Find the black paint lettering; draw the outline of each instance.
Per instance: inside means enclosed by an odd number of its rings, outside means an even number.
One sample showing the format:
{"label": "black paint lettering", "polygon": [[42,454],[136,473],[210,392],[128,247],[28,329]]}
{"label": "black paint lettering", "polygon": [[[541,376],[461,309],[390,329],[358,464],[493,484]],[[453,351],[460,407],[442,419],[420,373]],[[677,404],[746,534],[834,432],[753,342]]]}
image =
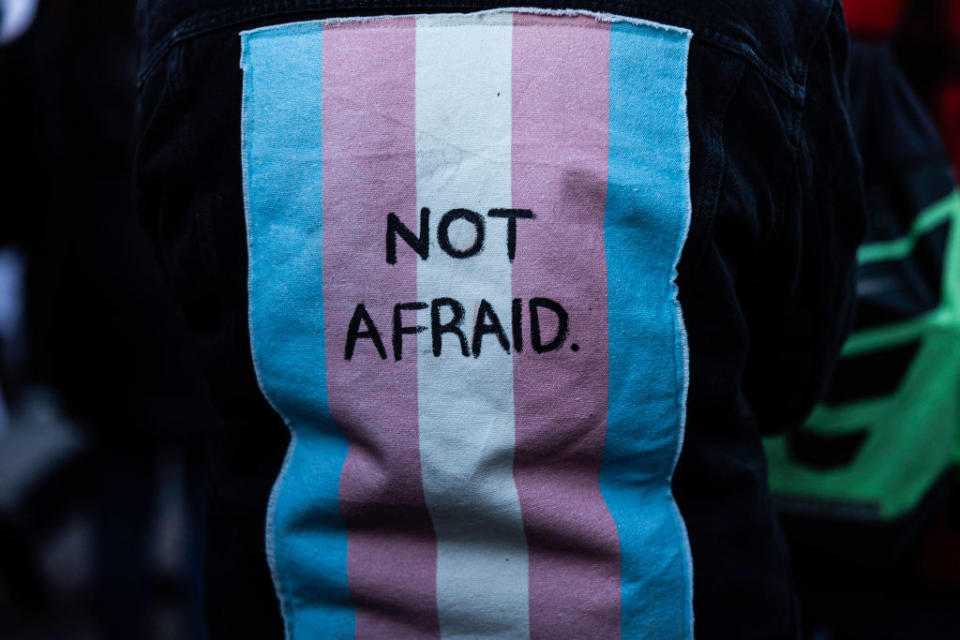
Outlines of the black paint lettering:
{"label": "black paint lettering", "polygon": [[535,217],[532,211],[527,209],[489,209],[488,216],[494,218],[505,218],[508,220],[507,235],[507,250],[509,261],[513,261],[516,254],[516,235],[517,219],[531,219]]}
{"label": "black paint lettering", "polygon": [[[563,346],[567,336],[568,328],[568,315],[565,309],[558,303],[548,298],[532,298],[529,303],[531,331],[531,346],[538,354],[556,350]],[[557,317],[557,333],[549,343],[543,344],[541,337],[539,311],[542,308],[552,311]]]}
{"label": "black paint lettering", "polygon": [[482,299],[479,306],[472,337],[472,343],[473,357],[478,358],[481,352],[483,335],[491,334],[495,335],[504,351],[509,354],[510,350],[510,345],[507,336],[497,315],[488,301]]}
{"label": "black paint lettering", "polygon": [[414,335],[418,334],[426,330],[426,326],[418,325],[410,327],[404,326],[402,320],[402,312],[426,309],[428,305],[422,302],[414,302],[408,303],[395,304],[393,312],[393,327],[392,344],[394,353],[395,361],[402,361],[403,335],[407,334]]}
{"label": "black paint lettering", "polygon": [[522,316],[523,310],[522,299],[516,297],[512,302],[512,330],[514,346],[514,351],[518,353],[522,352],[523,348],[522,327]]}
{"label": "black paint lettering", "polygon": [[[439,358],[442,348],[442,337],[444,333],[453,333],[459,338],[462,355],[468,358],[470,354],[466,337],[460,327],[464,317],[464,306],[456,300],[451,298],[436,298],[431,303],[431,327],[433,355]],[[440,319],[440,309],[445,306],[451,308],[454,317],[448,322],[441,324]]]}
{"label": "black paint lettering", "polygon": [[[363,303],[357,305],[349,324],[348,332],[345,350],[345,360],[350,361],[353,356],[357,339],[363,338],[370,339],[374,344],[381,359],[387,359],[387,355],[379,332],[374,322],[367,312]],[[361,321],[365,324],[367,330],[363,331],[359,330]]]}
{"label": "black paint lettering", "polygon": [[[483,218],[475,212],[466,209],[458,208],[449,211],[442,217],[438,227],[437,236],[438,242],[443,251],[454,258],[461,259],[469,258],[481,252],[483,248],[485,229]],[[450,241],[449,234],[449,226],[455,221],[461,219],[471,222],[475,229],[475,236],[473,244],[465,250],[460,250],[454,247]]]}
{"label": "black paint lettering", "polygon": [[429,224],[430,210],[424,206],[421,210],[420,221],[420,232],[419,237],[401,222],[394,212],[389,213],[387,219],[386,242],[386,261],[390,264],[397,264],[396,236],[400,235],[407,244],[425,261],[429,255]]}

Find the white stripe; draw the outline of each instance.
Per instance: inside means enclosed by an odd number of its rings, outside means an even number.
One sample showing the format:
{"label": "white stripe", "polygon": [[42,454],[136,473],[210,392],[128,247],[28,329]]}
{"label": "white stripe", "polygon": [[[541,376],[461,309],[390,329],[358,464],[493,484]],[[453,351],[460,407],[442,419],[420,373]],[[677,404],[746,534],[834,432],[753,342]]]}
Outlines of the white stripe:
{"label": "white stripe", "polygon": [[[462,357],[457,337],[445,334],[441,357],[434,357],[429,329],[418,337],[419,422],[423,486],[438,538],[438,611],[443,638],[525,638],[529,636],[528,559],[513,469],[515,431],[512,356],[502,350],[494,336],[485,336],[480,358]],[[511,116],[512,14],[494,13],[478,16],[423,16],[417,18],[416,63],[417,206],[431,209],[430,259],[418,262],[418,300],[428,302],[437,297],[455,297],[466,309],[464,330],[469,340],[480,300],[485,298],[495,310],[510,337],[511,268],[506,249],[506,221],[487,219],[488,209],[511,207]],[[482,214],[486,231],[485,250],[470,259],[454,259],[443,252],[436,239],[442,214],[458,207]],[[473,227],[461,220],[450,227],[453,246],[462,250],[472,245]],[[431,326],[428,309],[419,315],[421,325]]]}

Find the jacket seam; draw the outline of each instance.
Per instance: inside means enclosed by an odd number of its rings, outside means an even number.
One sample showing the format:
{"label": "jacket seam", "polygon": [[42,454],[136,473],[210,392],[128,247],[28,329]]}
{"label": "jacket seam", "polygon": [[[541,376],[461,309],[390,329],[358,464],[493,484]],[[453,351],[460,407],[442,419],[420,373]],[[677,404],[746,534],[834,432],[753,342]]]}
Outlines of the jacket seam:
{"label": "jacket seam", "polygon": [[[422,2],[410,0],[396,0],[386,7],[376,5],[369,0],[333,1],[327,6],[319,6],[314,2],[299,0],[289,0],[235,8],[213,10],[183,19],[145,52],[137,80],[137,86],[141,87],[153,76],[163,59],[173,47],[187,40],[256,21],[300,15],[328,16],[333,13],[339,14],[345,11],[369,11],[377,6],[387,16],[391,10],[423,11]],[[803,102],[804,85],[786,78],[758,55],[752,46],[713,29],[701,25],[682,14],[658,9],[643,12],[645,17],[688,28],[694,32],[694,39],[721,49],[745,59],[787,96],[798,102]],[[636,7],[622,1],[608,2],[597,0],[583,0],[575,3],[556,2],[552,5],[570,4],[586,10],[601,10],[630,16]],[[447,0],[441,5],[433,5],[430,9],[459,11],[480,9],[479,3],[472,0]],[[541,3],[518,0],[516,9]]]}
{"label": "jacket seam", "polygon": [[[803,202],[809,190],[809,181],[812,177],[804,166],[801,156],[806,148],[803,142],[803,133],[806,127],[807,87],[811,60],[824,39],[826,31],[837,5],[838,0],[832,0],[828,4],[821,23],[816,31],[816,35],[804,61],[802,80],[802,97],[799,108],[796,112],[794,130],[792,135],[793,147],[793,164],[800,176],[800,201]],[[781,232],[784,222],[784,215],[779,215],[774,222],[774,226],[770,231],[770,238],[777,238]]]}
{"label": "jacket seam", "polygon": [[684,255],[681,263],[684,273],[696,273],[706,247],[712,234],[727,172],[727,146],[725,129],[731,106],[741,88],[746,70],[746,63],[741,59],[734,77],[731,78],[730,90],[722,96],[722,107],[718,110],[715,121],[711,123],[711,128],[716,131],[719,148],[715,174],[706,181],[707,186],[703,194],[707,195],[693,211],[694,218],[700,229],[692,230],[687,243],[687,249],[697,252]]}
{"label": "jacket seam", "polygon": [[813,56],[825,36],[826,30],[837,4],[838,0],[833,0],[828,6],[821,23],[816,31],[816,36],[813,40],[813,45],[807,53],[806,59],[804,60],[802,78],[802,90],[803,98],[801,101],[801,108],[798,112],[797,126],[795,131],[796,141],[796,145],[799,149],[800,134],[802,127],[805,126],[803,117],[806,107],[806,89],[808,80],[810,65]]}

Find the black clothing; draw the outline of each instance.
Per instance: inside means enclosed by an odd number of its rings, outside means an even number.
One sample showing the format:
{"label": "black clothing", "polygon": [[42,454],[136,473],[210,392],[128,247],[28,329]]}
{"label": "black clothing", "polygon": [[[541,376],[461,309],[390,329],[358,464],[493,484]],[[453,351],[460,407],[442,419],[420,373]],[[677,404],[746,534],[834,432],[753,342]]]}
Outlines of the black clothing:
{"label": "black clothing", "polygon": [[[865,226],[859,161],[849,123],[846,82],[847,35],[841,5],[831,0],[639,2],[531,2],[526,5],[612,12],[690,28],[693,32],[688,74],[693,222],[679,270],[680,296],[689,337],[691,372],[685,445],[674,477],[674,493],[689,531],[693,554],[696,631],[699,637],[795,638],[796,614],[789,565],[766,485],[766,471],[760,435],[798,427],[818,398],[848,328],[853,299],[854,254]],[[268,497],[287,445],[288,431],[259,392],[250,355],[247,317],[246,248],[240,162],[240,29],[281,22],[339,16],[471,11],[499,6],[497,2],[242,2],[227,0],[158,0],[140,3],[138,15],[142,41],[139,150],[136,165],[140,212],[157,245],[161,261],[189,323],[225,426],[215,447],[207,545],[208,612],[211,636],[280,637],[282,626],[264,555],[263,531]]]}

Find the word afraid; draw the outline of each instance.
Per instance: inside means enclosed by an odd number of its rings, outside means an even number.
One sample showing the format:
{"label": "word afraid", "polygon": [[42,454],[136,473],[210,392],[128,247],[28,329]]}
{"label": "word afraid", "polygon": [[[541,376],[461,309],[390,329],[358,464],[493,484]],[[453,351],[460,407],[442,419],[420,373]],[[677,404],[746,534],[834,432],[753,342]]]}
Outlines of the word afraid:
{"label": "word afraid", "polygon": [[[464,327],[465,309],[462,303],[452,298],[435,298],[430,303],[422,302],[399,303],[394,306],[392,317],[392,348],[394,361],[403,359],[403,336],[430,331],[433,357],[441,357],[444,334],[450,334],[457,339],[460,353],[465,357],[479,357],[482,351],[484,337],[491,336],[505,353],[510,353],[511,342],[497,312],[487,300],[481,300],[469,337]],[[529,334],[531,349],[540,354],[560,349],[566,342],[568,330],[568,314],[562,305],[548,298],[532,298],[528,303],[530,329]],[[360,303],[356,307],[349,324],[344,356],[349,362],[354,356],[358,341],[368,339],[381,359],[388,359],[382,335],[364,303]],[[523,351],[523,300],[518,298],[512,301],[511,310],[512,349],[518,353]],[[423,311],[430,308],[430,325],[405,324],[403,311]],[[556,323],[553,336],[548,340],[543,339],[541,311],[552,313]],[[580,347],[573,343],[570,350],[577,351]]]}

